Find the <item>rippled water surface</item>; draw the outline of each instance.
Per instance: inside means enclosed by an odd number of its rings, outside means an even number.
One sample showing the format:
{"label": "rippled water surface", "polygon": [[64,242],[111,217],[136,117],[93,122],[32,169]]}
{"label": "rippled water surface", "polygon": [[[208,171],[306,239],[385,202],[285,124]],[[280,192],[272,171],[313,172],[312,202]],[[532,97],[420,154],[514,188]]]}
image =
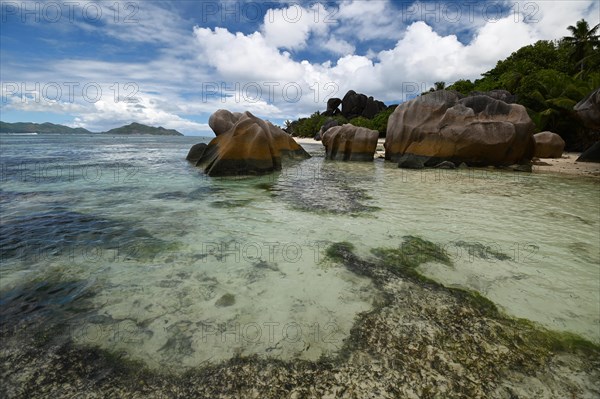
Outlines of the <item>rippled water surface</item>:
{"label": "rippled water surface", "polygon": [[445,284],[475,289],[493,301],[509,314],[537,321],[552,329],[572,331],[600,343],[600,201],[598,180],[548,175],[520,174],[489,169],[446,171],[406,171],[377,159],[374,163],[325,162],[321,144],[305,145],[314,158],[287,166],[282,172],[270,176],[211,179],[184,160],[190,146],[203,139],[187,137],[137,137],[1,136],[2,185],[0,234],[2,262],[0,283],[4,323],[41,314],[49,320],[66,324],[74,341],[97,345],[158,367],[196,366],[242,355],[312,359],[338,351],[357,314],[371,309],[378,294],[370,281],[326,260],[325,249],[330,242],[349,241],[366,257],[374,247],[397,247],[406,235],[416,235],[437,244],[451,255],[453,266],[431,263],[422,267],[421,272]]}

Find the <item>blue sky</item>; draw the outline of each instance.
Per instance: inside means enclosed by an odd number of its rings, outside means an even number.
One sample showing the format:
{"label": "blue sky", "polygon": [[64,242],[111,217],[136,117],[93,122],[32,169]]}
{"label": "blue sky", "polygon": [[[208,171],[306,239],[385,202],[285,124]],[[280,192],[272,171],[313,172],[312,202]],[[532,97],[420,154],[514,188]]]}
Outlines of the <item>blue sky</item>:
{"label": "blue sky", "polygon": [[449,83],[462,78],[475,79],[518,48],[541,39],[556,39],[568,34],[567,27],[583,17],[595,26],[600,18],[598,2],[593,0],[543,1],[352,1],[325,2],[191,1],[1,1],[0,47],[1,115],[3,121],[53,122],[100,131],[134,122],[176,129],[188,135],[211,135],[207,123],[208,115],[220,108],[240,111],[247,110],[276,123],[325,110],[327,99],[353,89],[391,104],[401,102],[441,80]]}

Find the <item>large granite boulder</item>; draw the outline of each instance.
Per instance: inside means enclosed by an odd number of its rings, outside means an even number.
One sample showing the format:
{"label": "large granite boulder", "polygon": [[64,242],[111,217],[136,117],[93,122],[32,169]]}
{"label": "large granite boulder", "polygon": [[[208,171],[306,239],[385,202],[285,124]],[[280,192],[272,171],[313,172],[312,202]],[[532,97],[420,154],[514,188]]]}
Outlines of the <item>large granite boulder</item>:
{"label": "large granite boulder", "polygon": [[[203,168],[205,172],[210,176],[256,175],[268,173],[281,169],[283,159],[303,159],[311,157],[294,139],[282,130],[268,122],[256,117],[249,112],[235,114],[225,110],[218,110],[214,119],[211,115],[212,121],[217,121],[215,133],[217,137],[210,141],[195,164]],[[233,122],[229,130],[222,131],[229,121]],[[200,146],[196,150],[200,152]]]}
{"label": "large granite boulder", "polygon": [[534,134],[535,148],[534,156],[540,158],[561,158],[564,150],[565,145],[565,141],[557,134],[549,131]]}
{"label": "large granite boulder", "polygon": [[457,165],[463,162],[471,166],[505,166],[527,162],[533,157],[535,145],[533,137],[535,126],[523,106],[516,104],[509,104],[486,95],[480,95],[461,98],[457,92],[443,90],[426,94],[398,106],[389,118],[385,144],[385,159],[397,162],[404,154],[410,154],[430,157],[425,166],[433,166],[443,161],[450,161]]}
{"label": "large granite boulder", "polygon": [[600,88],[599,88],[589,94],[573,107],[574,110],[586,128],[596,132],[600,132]]}
{"label": "large granite boulder", "polygon": [[326,149],[326,158],[331,160],[354,161],[372,161],[376,150],[379,135],[378,131],[369,129],[362,127],[357,127],[351,124],[343,124],[345,125],[331,127],[322,135],[322,142]]}

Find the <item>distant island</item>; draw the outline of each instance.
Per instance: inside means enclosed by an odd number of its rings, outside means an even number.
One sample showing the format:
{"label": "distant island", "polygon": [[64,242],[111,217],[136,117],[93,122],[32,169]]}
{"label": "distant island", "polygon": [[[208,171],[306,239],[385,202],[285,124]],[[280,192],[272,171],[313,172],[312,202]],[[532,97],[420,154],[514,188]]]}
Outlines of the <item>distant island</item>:
{"label": "distant island", "polygon": [[183,134],[173,129],[166,129],[162,127],[154,127],[141,124],[135,122],[118,128],[112,129],[108,131],[96,133],[90,131],[84,128],[72,128],[64,125],[49,123],[34,123],[24,122],[10,123],[0,121],[0,133],[29,133],[52,134],[99,134],[122,135],[149,135],[172,136],[183,136]]}
{"label": "distant island", "polygon": [[171,129],[166,129],[162,127],[153,127],[133,122],[135,123],[130,124],[104,132],[102,134],[123,135],[152,135],[175,136],[183,136],[183,134],[175,130]]}

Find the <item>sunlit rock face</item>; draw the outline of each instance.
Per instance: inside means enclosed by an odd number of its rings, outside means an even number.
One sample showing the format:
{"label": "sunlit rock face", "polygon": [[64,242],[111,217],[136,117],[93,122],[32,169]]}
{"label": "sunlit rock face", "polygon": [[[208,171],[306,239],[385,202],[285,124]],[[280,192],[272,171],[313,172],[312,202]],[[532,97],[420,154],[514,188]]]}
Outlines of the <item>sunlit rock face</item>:
{"label": "sunlit rock face", "polygon": [[209,124],[217,136],[203,149],[199,147],[195,147],[193,157],[188,156],[210,176],[258,175],[280,170],[282,166],[282,161],[293,159],[303,159],[311,157],[294,139],[282,130],[269,122],[256,117],[249,112],[239,113],[232,113],[226,110],[218,110],[209,118]]}
{"label": "sunlit rock face", "polygon": [[501,165],[511,165],[529,161],[533,156],[535,144],[533,138],[535,126],[523,106],[516,104],[509,104],[486,95],[479,95],[462,98],[456,91],[436,91],[399,105],[389,119],[385,144],[386,159],[396,162],[405,154],[430,157],[425,166],[432,166],[442,161],[451,161],[457,164],[464,162],[470,166]]}
{"label": "sunlit rock face", "polygon": [[345,124],[342,126],[336,126],[328,129],[322,136],[322,142],[326,149],[326,157],[331,160],[354,161],[372,161],[374,157],[375,152],[379,135],[378,131],[369,129],[362,127],[357,127],[351,124]]}

